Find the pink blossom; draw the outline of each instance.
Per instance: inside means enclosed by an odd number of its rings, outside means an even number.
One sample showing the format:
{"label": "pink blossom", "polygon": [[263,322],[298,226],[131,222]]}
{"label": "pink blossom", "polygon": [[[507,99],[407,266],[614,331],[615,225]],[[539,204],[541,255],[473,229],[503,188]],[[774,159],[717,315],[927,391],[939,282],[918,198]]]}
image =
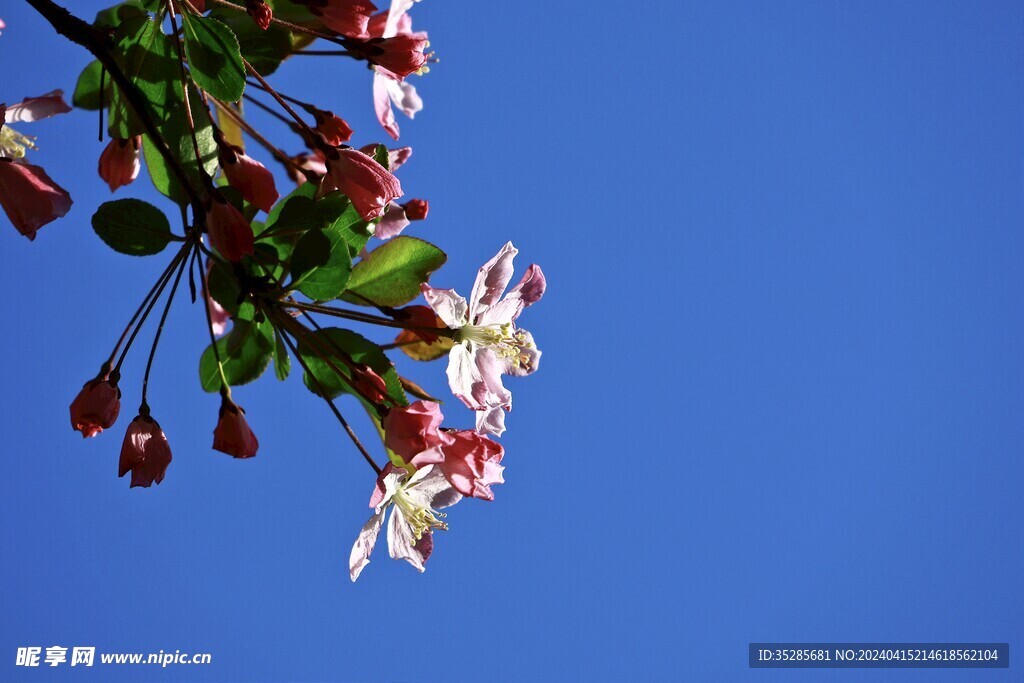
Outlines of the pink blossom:
{"label": "pink blossom", "polygon": [[397,108],[410,119],[414,118],[416,113],[423,109],[423,102],[414,86],[406,81],[398,81],[382,69],[374,68],[373,95],[375,112],[380,123],[393,139],[399,139],[400,129],[393,112],[393,106]]}
{"label": "pink blossom", "polygon": [[345,120],[331,112],[314,108],[314,116],[317,129],[329,145],[334,146],[338,146],[350,140],[353,133],[353,131]]}
{"label": "pink blossom", "polygon": [[219,157],[222,168],[230,186],[238,190],[246,201],[264,211],[269,213],[279,196],[273,175],[263,164],[248,156],[238,147],[226,143],[221,145]]}
{"label": "pink blossom", "polygon": [[250,224],[240,212],[222,196],[219,191],[213,191],[207,206],[206,223],[212,246],[227,260],[234,262],[240,261],[243,256],[254,254],[254,237]]}
{"label": "pink blossom", "polygon": [[415,199],[402,205],[395,202],[390,203],[384,215],[374,230],[374,235],[381,240],[387,240],[400,234],[404,229],[410,225],[411,221],[420,220],[426,217],[428,209],[428,203],[424,200]]}
{"label": "pink blossom", "polygon": [[[301,153],[292,158],[294,165],[303,171],[309,172],[318,177],[324,176],[327,172],[326,157],[321,150],[315,150],[310,153]],[[297,185],[301,185],[308,181],[306,175],[295,168],[288,166],[288,175]]]}
{"label": "pink blossom", "polygon": [[425,564],[433,551],[433,530],[447,530],[448,526],[442,519],[445,515],[437,511],[458,502],[462,497],[450,484],[440,471],[431,465],[420,468],[411,477],[406,470],[389,463],[379,475],[369,505],[375,511],[360,532],[350,553],[350,577],[354,582],[368,563],[387,512],[391,508],[387,534],[390,556],[395,559],[404,559],[421,572],[425,571]]}
{"label": "pink blossom", "polygon": [[245,418],[245,411],[229,399],[225,398],[220,409],[218,423],[214,431],[213,449],[225,453],[239,459],[251,458],[257,454],[259,445],[256,437]]}
{"label": "pink blossom", "polygon": [[401,80],[425,66],[427,58],[423,51],[430,44],[424,34],[399,34],[388,38],[373,38],[359,42],[352,41],[348,44],[352,53],[372,64],[384,69],[397,80]]}
{"label": "pink blossom", "polygon": [[158,423],[149,416],[147,412],[136,417],[129,425],[122,447],[119,464],[119,478],[132,471],[131,487],[150,487],[153,483],[160,484],[164,478],[166,470],[172,458],[169,444],[163,431]]}
{"label": "pink blossom", "polygon": [[88,381],[70,405],[70,418],[73,429],[82,433],[83,438],[93,437],[112,426],[118,417],[120,404],[119,399],[121,394],[116,384],[105,376]]}
{"label": "pink blossom", "polygon": [[546,289],[546,281],[539,266],[531,265],[518,284],[503,297],[513,273],[513,260],[518,251],[509,241],[479,272],[468,302],[453,290],[436,289],[425,284],[421,288],[428,304],[450,329],[457,330],[456,343],[450,352],[447,374],[452,392],[470,408],[477,411],[477,431],[498,435],[504,432],[504,411],[511,411],[511,394],[502,383],[501,374],[526,375],[537,369],[541,354],[529,332],[516,327],[515,322],[524,308],[540,299]]}
{"label": "pink blossom", "polygon": [[17,230],[33,241],[38,229],[59,217],[66,215],[72,205],[72,201],[68,192],[54,182],[41,167],[26,163],[19,163],[0,157],[0,204]]}
{"label": "pink blossom", "polygon": [[366,0],[298,0],[301,4],[306,5],[313,14],[328,28],[342,35],[352,38],[368,38],[367,26],[371,16],[377,9],[374,5]]}
{"label": "pink blossom", "polygon": [[356,209],[366,221],[382,216],[388,203],[402,195],[401,185],[395,176],[368,155],[352,148],[337,148],[327,152],[327,174],[321,181],[321,195],[339,189],[351,200]]}
{"label": "pink blossom", "polygon": [[60,114],[69,112],[73,109],[63,101],[63,90],[58,89],[40,96],[28,98],[21,102],[7,107],[3,117],[4,123],[32,122],[48,118]]}
{"label": "pink blossom", "polygon": [[436,466],[462,496],[493,500],[492,485],[503,483],[503,467],[500,463],[505,452],[500,445],[475,431],[439,430],[443,418],[438,405],[432,402],[418,401],[408,406],[392,408],[382,421],[385,437],[385,445],[413,467]]}
{"label": "pink blossom", "polygon": [[108,185],[112,193],[122,186],[128,185],[136,179],[141,169],[140,154],[141,137],[137,136],[129,139],[112,139],[102,153],[99,159],[98,170],[99,175]]}

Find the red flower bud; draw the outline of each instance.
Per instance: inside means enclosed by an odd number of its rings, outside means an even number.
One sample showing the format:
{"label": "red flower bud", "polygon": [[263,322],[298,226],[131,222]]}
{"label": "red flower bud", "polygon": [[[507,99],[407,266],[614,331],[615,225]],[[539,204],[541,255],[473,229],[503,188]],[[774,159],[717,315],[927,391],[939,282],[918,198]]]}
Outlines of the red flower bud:
{"label": "red flower bud", "polygon": [[329,145],[334,146],[338,146],[346,142],[351,139],[353,132],[346,121],[329,111],[320,110],[314,108],[314,115],[317,129],[321,134]]}
{"label": "red flower bud", "polygon": [[360,396],[374,403],[380,403],[386,400],[387,395],[387,387],[384,379],[371,368],[368,365],[356,363],[353,368],[352,382],[355,389]]}
{"label": "red flower bud", "polygon": [[321,193],[325,194],[337,189],[348,196],[355,208],[366,221],[382,216],[388,203],[402,195],[401,185],[396,177],[367,154],[350,148],[331,150],[326,159],[328,173],[321,181]]}
{"label": "red flower bud", "polygon": [[430,44],[424,34],[400,34],[386,38],[374,38],[361,42],[353,41],[347,42],[351,52],[369,62],[389,71],[397,80],[401,80],[412,73],[417,71],[425,65],[427,58],[423,51]]}
{"label": "red flower bud", "polygon": [[411,221],[422,220],[427,217],[429,209],[429,204],[427,200],[419,199],[413,199],[403,205],[406,217]]}
{"label": "red flower bud", "polygon": [[148,487],[155,483],[161,483],[172,457],[170,447],[165,435],[159,424],[147,414],[140,414],[129,425],[122,447],[119,464],[119,478],[132,471],[131,487],[139,486]]}
{"label": "red flower bud", "polygon": [[120,392],[116,385],[105,378],[97,378],[86,383],[70,405],[70,416],[73,429],[82,433],[83,438],[93,437],[112,426],[118,417]]}
{"label": "red flower bud", "polygon": [[367,27],[371,16],[377,9],[372,3],[365,0],[296,0],[301,4],[307,6],[311,13],[318,17],[325,26],[338,33],[349,37],[360,38],[368,37]]}
{"label": "red flower bud", "polygon": [[250,224],[240,212],[222,196],[219,191],[214,190],[208,203],[206,217],[207,229],[213,247],[226,259],[233,262],[239,262],[244,255],[250,255],[254,253],[254,237]]}
{"label": "red flower bud", "polygon": [[214,437],[213,448],[236,458],[249,458],[256,455],[259,445],[256,437],[246,421],[243,410],[228,399],[224,399],[220,410],[218,423],[214,431]]}
{"label": "red flower bud", "polygon": [[245,0],[246,11],[249,15],[260,28],[265,31],[269,28],[273,16],[272,9],[268,6],[264,0]]}
{"label": "red flower bud", "polygon": [[141,165],[139,152],[141,141],[139,135],[128,139],[112,139],[102,153],[99,159],[98,170],[99,175],[108,185],[112,192],[123,186],[128,185],[136,179],[140,171]]}
{"label": "red flower bud", "polygon": [[264,211],[269,213],[279,196],[273,174],[259,162],[245,154],[240,148],[224,143],[221,148],[219,158],[221,166],[230,186],[238,190],[245,200]]}
{"label": "red flower bud", "polygon": [[41,167],[25,163],[17,163],[5,158],[0,157],[0,203],[11,222],[20,233],[33,240],[38,229],[68,212],[72,204],[69,194],[52,180]]}

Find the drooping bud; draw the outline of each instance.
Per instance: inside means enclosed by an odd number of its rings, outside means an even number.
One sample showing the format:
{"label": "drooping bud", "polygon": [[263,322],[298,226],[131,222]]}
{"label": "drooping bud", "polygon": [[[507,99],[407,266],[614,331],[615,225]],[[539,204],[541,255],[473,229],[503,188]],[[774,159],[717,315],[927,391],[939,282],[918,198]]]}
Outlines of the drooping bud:
{"label": "drooping bud", "polygon": [[141,166],[139,151],[142,137],[136,136],[129,139],[112,139],[102,153],[99,159],[98,170],[100,176],[108,185],[112,192],[133,182],[139,174]]}
{"label": "drooping bud", "polygon": [[150,487],[153,483],[160,484],[165,476],[166,470],[172,458],[168,441],[160,425],[148,415],[148,409],[143,408],[143,413],[137,416],[129,425],[122,447],[119,463],[119,478],[131,471],[132,477],[130,486]]}
{"label": "drooping bud", "polygon": [[239,191],[245,200],[264,211],[269,213],[279,196],[273,175],[263,164],[248,156],[238,147],[225,142],[220,147],[219,160],[224,173],[230,185]]}
{"label": "drooping bud", "polygon": [[250,255],[254,253],[254,237],[250,224],[240,212],[217,190],[213,190],[207,207],[206,219],[207,229],[213,247],[226,259],[233,262],[239,262],[244,255]]}
{"label": "drooping bud", "polygon": [[25,163],[16,163],[8,159],[0,158],[0,203],[11,222],[22,235],[34,241],[37,230],[57,218],[65,215],[70,209],[72,201],[68,192],[54,182],[41,167]]}
{"label": "drooping bud", "polygon": [[353,38],[365,38],[369,36],[367,29],[371,15],[378,10],[374,5],[366,0],[296,0],[300,4],[305,5],[326,27],[342,35]]}
{"label": "drooping bud", "polygon": [[429,211],[429,204],[427,200],[419,199],[413,199],[403,205],[406,216],[410,221],[416,221],[425,219]]}
{"label": "drooping bud", "polygon": [[264,0],[246,0],[245,4],[247,13],[261,29],[265,31],[269,28],[273,15],[272,9],[268,6]]}
{"label": "drooping bud", "polygon": [[86,383],[70,405],[70,418],[73,429],[82,433],[83,438],[93,437],[112,426],[118,417],[120,405],[119,400],[121,394],[116,382],[109,379],[109,375],[104,375]]}
{"label": "drooping bud", "polygon": [[218,423],[214,431],[213,449],[225,453],[239,459],[250,458],[256,455],[259,445],[256,437],[248,424],[243,410],[227,397],[222,400]]}
{"label": "drooping bud", "polygon": [[381,217],[387,204],[403,195],[401,185],[396,177],[367,154],[350,148],[329,150],[326,161],[328,172],[321,182],[321,193],[325,194],[334,190],[339,190],[349,197],[356,209],[366,221]]}
{"label": "drooping bud", "polygon": [[332,146],[338,146],[346,142],[351,139],[353,132],[345,120],[339,117],[332,112],[318,109],[314,107],[310,107],[315,119],[317,131],[321,133],[327,143]]}
{"label": "drooping bud", "polygon": [[426,66],[427,56],[422,51],[430,45],[424,34],[400,34],[386,38],[375,38],[359,42],[351,41],[350,51],[359,57],[390,72],[399,81]]}
{"label": "drooping bud", "polygon": [[380,403],[386,400],[388,395],[387,386],[385,380],[371,368],[365,364],[355,363],[352,372],[352,383],[354,388],[359,395],[367,400],[376,403]]}

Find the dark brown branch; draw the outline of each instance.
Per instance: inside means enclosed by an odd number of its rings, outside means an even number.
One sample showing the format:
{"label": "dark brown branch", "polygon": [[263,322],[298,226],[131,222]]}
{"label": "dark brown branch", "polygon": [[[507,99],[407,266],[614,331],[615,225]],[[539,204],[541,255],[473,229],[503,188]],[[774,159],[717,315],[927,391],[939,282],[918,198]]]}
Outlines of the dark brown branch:
{"label": "dark brown branch", "polygon": [[112,56],[110,40],[104,33],[72,14],[66,9],[49,0],[26,0],[26,2],[44,17],[60,35],[88,50],[102,65],[119,88],[139,118],[144,128],[175,177],[186,193],[197,221],[204,215],[203,203],[199,195],[191,185],[186,173],[172,153],[149,113],[146,101]]}

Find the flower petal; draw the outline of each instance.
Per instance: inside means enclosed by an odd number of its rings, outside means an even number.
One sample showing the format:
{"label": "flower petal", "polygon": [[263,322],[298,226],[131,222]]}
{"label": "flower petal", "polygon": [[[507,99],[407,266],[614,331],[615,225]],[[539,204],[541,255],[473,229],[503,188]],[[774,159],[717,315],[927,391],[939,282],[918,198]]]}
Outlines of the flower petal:
{"label": "flower petal", "polygon": [[480,268],[469,299],[470,303],[470,321],[477,325],[477,318],[486,308],[495,303],[500,299],[512,276],[514,267],[513,260],[518,251],[511,242],[507,242],[495,256]]}
{"label": "flower petal", "polygon": [[69,112],[73,109],[63,101],[63,90],[58,89],[44,95],[28,98],[22,102],[7,107],[4,117],[5,123],[24,122],[31,122],[51,117],[55,115]]}
{"label": "flower petal", "polygon": [[373,84],[373,96],[375,112],[378,120],[381,125],[393,139],[398,140],[400,131],[392,109],[392,99],[388,84],[392,80],[375,69]]}
{"label": "flower petal", "polygon": [[416,113],[423,110],[423,102],[416,90],[415,86],[405,81],[401,82],[385,77],[385,86],[392,102],[404,114],[409,118],[413,119]]}
{"label": "flower petal", "polygon": [[520,281],[509,293],[507,298],[519,298],[523,303],[523,307],[530,306],[542,297],[546,289],[546,279],[539,265],[531,264]]}
{"label": "flower petal", "polygon": [[504,373],[515,376],[525,376],[533,373],[538,369],[541,352],[536,346],[531,333],[521,329],[517,331],[524,336],[524,342],[521,348],[521,352],[518,359],[505,358]]}
{"label": "flower petal", "polygon": [[349,565],[351,581],[355,582],[364,568],[370,562],[369,558],[374,548],[386,512],[382,510],[373,514],[359,532],[350,554]]}
{"label": "flower petal", "polygon": [[36,231],[56,218],[64,216],[70,209],[72,202],[69,194],[52,180],[40,166],[0,159],[0,204],[17,230],[31,240],[34,240]]}
{"label": "flower petal", "polygon": [[491,434],[495,436],[501,436],[505,430],[505,410],[499,406],[491,406],[476,412],[476,431],[482,434]]}
{"label": "flower petal", "polygon": [[431,537],[429,531],[423,534],[420,539],[415,539],[410,525],[398,507],[394,507],[388,522],[388,540],[390,556],[394,559],[404,559],[421,572],[425,571],[425,564],[433,547],[431,542],[423,543],[423,539]]}
{"label": "flower petal", "polygon": [[454,290],[450,289],[445,290],[433,288],[425,284],[420,287],[426,301],[442,321],[451,329],[459,329],[467,323],[468,307],[466,300]]}
{"label": "flower petal", "polygon": [[456,397],[460,398],[467,407],[476,408],[481,405],[474,399],[474,392],[477,385],[483,386],[483,382],[476,367],[475,361],[472,353],[466,344],[456,344],[449,353],[449,363],[447,369],[447,375],[451,391]]}

